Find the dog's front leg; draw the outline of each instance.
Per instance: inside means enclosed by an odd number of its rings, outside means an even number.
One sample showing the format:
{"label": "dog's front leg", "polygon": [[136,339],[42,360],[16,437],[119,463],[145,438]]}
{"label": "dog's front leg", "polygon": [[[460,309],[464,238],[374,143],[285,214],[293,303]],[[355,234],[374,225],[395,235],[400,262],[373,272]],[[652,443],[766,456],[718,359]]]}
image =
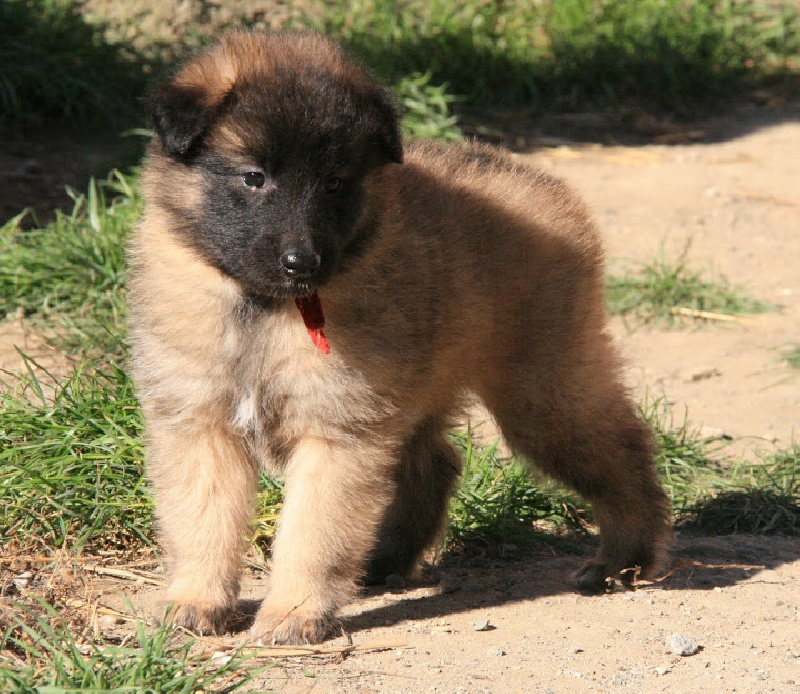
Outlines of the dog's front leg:
{"label": "dog's front leg", "polygon": [[378,446],[350,445],[318,438],[306,438],[296,446],[286,472],[286,497],[274,545],[270,590],[255,620],[251,635],[265,643],[315,643],[323,640],[328,632],[334,613],[354,596],[369,553],[375,543],[378,526],[391,497],[392,489],[390,471],[391,451]]}
{"label": "dog's front leg", "polygon": [[238,594],[242,550],[257,483],[257,464],[246,451],[239,437],[233,435],[216,419],[197,412],[195,417],[180,423],[165,423],[154,417],[150,417],[148,438],[149,474],[154,488],[161,535],[171,567],[166,599],[174,607],[171,616],[174,622],[199,633],[222,633],[229,613],[235,605]]}

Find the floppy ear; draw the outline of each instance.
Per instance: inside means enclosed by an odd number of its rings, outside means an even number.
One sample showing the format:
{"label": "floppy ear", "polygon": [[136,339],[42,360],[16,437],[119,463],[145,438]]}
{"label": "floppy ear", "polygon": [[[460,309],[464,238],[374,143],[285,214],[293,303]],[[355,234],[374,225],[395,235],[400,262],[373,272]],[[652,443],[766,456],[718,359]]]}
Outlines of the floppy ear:
{"label": "floppy ear", "polygon": [[207,105],[207,96],[204,91],[196,87],[167,83],[158,86],[148,100],[149,116],[166,154],[171,157],[178,157],[186,155],[192,147],[211,125],[220,112],[220,104]]}
{"label": "floppy ear", "polygon": [[403,146],[400,130],[398,113],[393,94],[387,89],[377,87],[371,95],[371,105],[376,115],[374,123],[374,136],[377,141],[380,155],[378,164],[389,163],[403,163]]}
{"label": "floppy ear", "polygon": [[148,101],[150,119],[167,155],[173,157],[185,156],[218,117],[232,98],[236,72],[233,64],[223,45],[186,64],[174,77],[156,87]]}

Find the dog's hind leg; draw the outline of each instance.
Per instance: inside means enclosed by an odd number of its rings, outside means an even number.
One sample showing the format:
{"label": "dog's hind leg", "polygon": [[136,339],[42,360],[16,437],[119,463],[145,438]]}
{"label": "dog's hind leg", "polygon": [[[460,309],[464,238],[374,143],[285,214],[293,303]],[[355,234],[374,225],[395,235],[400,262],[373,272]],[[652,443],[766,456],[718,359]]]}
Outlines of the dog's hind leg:
{"label": "dog's hind leg", "polygon": [[444,436],[444,424],[435,419],[428,419],[419,425],[405,444],[393,475],[396,488],[393,499],[383,518],[378,535],[378,541],[371,553],[364,581],[368,585],[382,584],[388,575],[395,574],[406,576],[413,570],[423,551],[431,546],[444,529],[449,499],[454,485],[461,471],[461,458]]}
{"label": "dog's hind leg", "polygon": [[585,592],[600,592],[606,587],[606,578],[618,578],[628,583],[636,577],[636,566],[644,578],[662,568],[671,534],[668,502],[656,476],[651,433],[638,417],[619,379],[616,355],[604,336],[598,336],[591,349],[579,354],[554,356],[552,363],[513,364],[502,381],[498,380],[484,397],[510,446],[547,473],[570,486],[591,502],[600,533],[601,544],[597,555],[577,572],[578,587]]}

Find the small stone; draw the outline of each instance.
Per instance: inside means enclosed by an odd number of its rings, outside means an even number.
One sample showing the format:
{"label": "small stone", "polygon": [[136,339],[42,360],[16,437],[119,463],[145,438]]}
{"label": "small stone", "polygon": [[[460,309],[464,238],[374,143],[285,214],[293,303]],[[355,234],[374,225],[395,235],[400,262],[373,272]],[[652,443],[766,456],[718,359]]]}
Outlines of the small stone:
{"label": "small stone", "polygon": [[225,652],[219,651],[212,654],[211,660],[211,664],[219,667],[228,663],[232,660],[232,656]]}
{"label": "small stone", "polygon": [[504,543],[500,549],[500,554],[501,558],[506,559],[511,559],[517,556],[519,551],[518,546],[512,543]]}
{"label": "small stone", "polygon": [[667,674],[671,671],[671,667],[667,666],[663,667],[656,667],[655,670],[657,676],[663,676]]}
{"label": "small stone", "polygon": [[692,369],[685,374],[684,379],[688,382],[696,382],[722,376],[721,372],[716,367],[710,366],[703,366]]}
{"label": "small stone", "polygon": [[114,615],[102,615],[98,620],[98,625],[101,631],[106,631],[110,630],[114,628],[118,625],[124,623],[124,619],[118,616]]}
{"label": "small stone", "polygon": [[40,162],[32,157],[21,162],[15,169],[15,173],[26,175],[37,175],[42,173],[42,166]]}
{"label": "small stone", "polygon": [[400,575],[396,574],[389,574],[385,579],[385,586],[391,589],[401,589],[406,586],[406,582],[404,578]]}
{"label": "small stone", "polygon": [[693,655],[699,651],[700,647],[697,642],[693,639],[676,633],[669,636],[666,641],[666,645],[674,654],[682,656],[689,656]]}
{"label": "small stone", "polygon": [[502,647],[494,647],[487,650],[487,654],[491,656],[503,656],[507,655],[507,650]]}
{"label": "small stone", "polygon": [[463,583],[456,578],[452,577],[444,577],[440,583],[440,591],[446,594],[455,593],[463,588]]}
{"label": "small stone", "polygon": [[12,578],[12,580],[17,589],[23,589],[29,587],[32,581],[33,575],[32,571],[25,571]]}
{"label": "small stone", "polygon": [[473,623],[473,627],[475,631],[489,631],[495,628],[488,619],[484,620],[479,620]]}

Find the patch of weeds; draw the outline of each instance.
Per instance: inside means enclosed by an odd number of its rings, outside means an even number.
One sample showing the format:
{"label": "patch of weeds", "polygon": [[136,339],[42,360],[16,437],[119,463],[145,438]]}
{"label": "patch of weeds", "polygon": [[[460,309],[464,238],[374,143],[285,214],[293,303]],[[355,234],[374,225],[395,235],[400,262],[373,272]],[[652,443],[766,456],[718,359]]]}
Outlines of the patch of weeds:
{"label": "patch of weeds", "polygon": [[791,368],[796,369],[800,369],[800,344],[796,344],[784,349],[782,353],[782,360]]}
{"label": "patch of weeds", "polygon": [[685,417],[681,423],[677,424],[664,399],[653,399],[647,398],[641,409],[640,415],[653,432],[656,445],[656,466],[662,483],[667,493],[674,515],[679,518],[684,514],[687,507],[711,493],[724,471],[717,459],[727,442],[701,435]]}
{"label": "patch of weeds", "polygon": [[445,85],[434,86],[430,81],[430,73],[414,73],[403,78],[394,86],[402,109],[402,127],[405,135],[412,138],[436,138],[453,141],[461,139],[462,133],[457,124],[458,118],[451,114],[451,106],[457,99],[448,93]]}
{"label": "patch of weeds", "polygon": [[250,540],[261,556],[262,560],[266,561],[277,527],[278,518],[283,505],[284,495],[284,481],[268,476],[261,470],[259,490],[256,502],[256,511],[253,532]]}
{"label": "patch of weeds", "polygon": [[800,535],[800,445],[795,445],[791,449],[774,454],[759,464],[738,465],[716,482],[713,493],[686,508],[681,526],[708,534],[717,535],[738,533]]}
{"label": "patch of weeds", "polygon": [[705,534],[723,534],[742,533],[799,535],[800,530],[800,445],[775,454],[758,463],[741,463],[732,465],[719,457],[728,442],[700,435],[685,419],[680,426],[676,426],[662,399],[646,404],[643,416],[654,431],[658,445],[657,464],[660,476],[670,498],[677,527],[699,531]]}
{"label": "patch of weeds", "polygon": [[101,27],[86,21],[76,0],[4,0],[0,5],[0,86],[0,125],[27,126],[39,124],[50,118],[60,118],[72,123],[99,122],[118,122],[123,118],[131,117],[136,111],[135,95],[142,92],[146,83],[146,75],[140,57],[128,45],[107,43]]}
{"label": "patch of weeds", "polygon": [[549,42],[552,80],[573,105],[609,102],[633,104],[684,114],[711,108],[728,98],[735,98],[758,84],[772,84],[787,77],[796,88],[796,57],[800,48],[800,19],[796,10],[785,6],[773,7],[752,2],[718,2],[714,0],[602,0],[570,0],[550,3],[544,30]]}
{"label": "patch of weeds", "polygon": [[86,195],[75,195],[75,205],[69,216],[57,210],[55,220],[40,230],[22,230],[20,216],[0,227],[0,318],[19,311],[36,326],[50,328],[53,340],[73,353],[84,351],[107,354],[120,351],[119,339],[124,332],[125,304],[125,268],[124,247],[127,233],[141,211],[141,203],[136,187],[130,179],[117,172],[109,182],[90,181]]}
{"label": "patch of weeds", "polygon": [[675,261],[670,261],[661,254],[651,263],[642,265],[637,271],[620,276],[608,275],[606,279],[606,301],[610,313],[642,323],[653,323],[671,326],[703,318],[703,313],[729,315],[756,314],[774,310],[773,306],[751,297],[742,289],[732,286],[725,280],[711,281],[704,279],[700,273],[687,267],[688,245]]}
{"label": "patch of weeds", "polygon": [[13,540],[23,547],[59,548],[67,545],[79,549],[83,546],[123,549],[150,544],[152,520],[151,506],[143,478],[142,420],[132,385],[126,373],[113,363],[102,369],[78,370],[72,377],[56,386],[52,397],[46,396],[36,364],[29,362],[30,375],[23,383],[33,400],[18,392],[0,392],[0,513],[0,545]]}
{"label": "patch of weeds", "polygon": [[35,607],[21,607],[22,614],[9,625],[0,639],[0,689],[19,693],[108,691],[121,692],[191,692],[203,691],[232,692],[240,689],[260,673],[241,650],[231,652],[228,661],[213,662],[209,654],[193,654],[195,641],[164,625],[149,631],[143,622],[137,621],[135,636],[129,644],[111,645],[88,638],[67,624],[55,608],[41,600]]}
{"label": "patch of weeds", "polygon": [[498,462],[496,446],[484,447],[475,445],[469,432],[452,434],[452,439],[463,456],[464,470],[461,481],[450,503],[447,547],[471,545],[498,545],[504,543],[527,543],[535,536],[535,526],[583,528],[583,522],[576,497],[550,483],[543,483],[530,474],[523,463],[516,460]]}
{"label": "patch of weeds", "polygon": [[[520,460],[498,461],[495,447],[475,447],[469,432],[454,434],[454,439],[463,456],[465,467],[463,477],[451,503],[448,533],[448,546],[518,544],[543,537],[538,531],[588,531],[592,526],[593,520],[590,505],[577,494],[535,470],[531,471]],[[729,473],[717,459],[729,442],[703,436],[685,419],[677,425],[664,399],[648,399],[642,407],[640,415],[653,432],[656,445],[655,462],[659,476],[668,496],[674,516],[680,520],[690,516],[696,504],[713,495]]]}
{"label": "patch of weeds", "polygon": [[346,43],[370,65],[390,80],[409,73],[430,71],[435,82],[448,82],[453,93],[464,97],[467,104],[477,107],[509,107],[535,111],[569,110],[635,106],[685,113],[719,106],[726,97],[738,97],[755,85],[773,85],[781,79],[797,86],[796,57],[800,48],[800,22],[796,9],[743,2],[717,2],[713,0],[562,0],[544,3],[534,0],[503,2],[448,0],[362,0],[341,4],[330,4],[319,28]]}

